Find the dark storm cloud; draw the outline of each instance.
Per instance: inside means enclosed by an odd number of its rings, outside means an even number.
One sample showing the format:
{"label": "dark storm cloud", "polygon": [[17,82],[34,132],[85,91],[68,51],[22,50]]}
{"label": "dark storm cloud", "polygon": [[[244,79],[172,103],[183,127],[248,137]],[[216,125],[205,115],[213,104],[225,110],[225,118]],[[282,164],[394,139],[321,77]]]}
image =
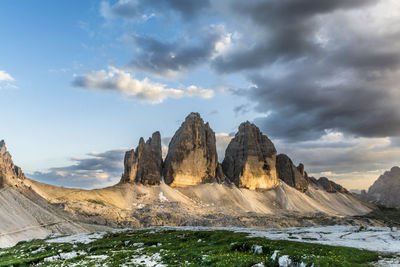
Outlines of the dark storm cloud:
{"label": "dark storm cloud", "polygon": [[302,57],[308,54],[313,54],[321,51],[312,36],[321,26],[318,20],[318,16],[333,12],[340,9],[348,9],[359,8],[377,2],[377,0],[313,0],[307,1],[285,0],[280,1],[268,0],[255,0],[253,1],[235,1],[231,2],[231,12],[236,14],[240,19],[244,21],[248,18],[253,21],[258,30],[252,34],[257,36],[257,41],[249,45],[247,49],[242,48],[224,56],[216,58],[213,65],[218,72],[231,72],[252,69],[267,65],[279,60],[290,60]]}
{"label": "dark storm cloud", "polygon": [[194,40],[176,40],[172,42],[161,41],[152,37],[137,36],[132,36],[135,46],[140,49],[140,52],[131,63],[131,66],[136,69],[160,75],[171,75],[178,74],[188,69],[204,62],[210,59],[216,51],[216,43],[220,41],[225,36],[224,28],[222,27],[215,26],[202,31],[198,35]]}
{"label": "dark storm cloud", "polygon": [[69,187],[98,188],[114,184],[119,181],[119,179],[123,170],[123,159],[125,151],[123,150],[112,150],[102,153],[89,153],[87,158],[80,159],[74,158],[72,160],[77,163],[69,166],[50,168],[48,172],[36,172],[29,175],[33,178],[39,181],[51,184]]}
{"label": "dark storm cloud", "polygon": [[361,16],[347,11],[351,9],[362,10],[378,1],[325,1],[315,0],[303,2],[292,0],[282,1],[253,1],[249,4],[238,2],[233,5],[235,10],[240,10],[240,16],[247,16],[260,35],[248,49],[234,49],[229,53],[219,57],[213,63],[219,72],[246,71],[248,79],[254,86],[247,89],[235,90],[235,94],[247,97],[255,106],[255,110],[266,115],[255,120],[265,133],[272,137],[292,142],[317,139],[325,134],[327,129],[333,130],[356,136],[373,137],[400,136],[400,114],[397,104],[400,100],[398,83],[400,70],[400,28],[390,25],[385,28],[373,28],[373,19],[363,21],[367,24],[360,24]]}
{"label": "dark storm cloud", "polygon": [[240,105],[233,108],[233,110],[235,114],[235,116],[242,115],[243,115],[249,112],[250,110],[249,105],[247,104],[242,104],[244,105]]}
{"label": "dark storm cloud", "polygon": [[119,17],[130,20],[134,20],[139,19],[148,12],[159,12],[164,15],[170,11],[179,14],[183,18],[189,20],[198,15],[201,11],[210,6],[209,0],[200,0],[202,1],[194,0],[151,0],[141,1],[129,0],[127,1],[119,1],[112,5],[107,2],[103,2],[102,12],[104,16]]}

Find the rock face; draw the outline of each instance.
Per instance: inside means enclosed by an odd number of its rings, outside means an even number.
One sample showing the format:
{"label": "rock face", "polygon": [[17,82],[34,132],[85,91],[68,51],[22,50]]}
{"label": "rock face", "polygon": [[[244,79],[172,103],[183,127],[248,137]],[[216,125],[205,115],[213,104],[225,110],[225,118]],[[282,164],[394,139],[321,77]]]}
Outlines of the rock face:
{"label": "rock face", "polygon": [[304,170],[304,166],[305,165],[301,164],[297,167],[293,164],[292,160],[285,154],[278,154],[276,161],[276,167],[278,178],[280,179],[290,186],[291,186],[302,192],[307,191],[309,184],[309,180],[307,174]]}
{"label": "rock face", "polygon": [[222,164],[223,170],[229,180],[238,186],[251,189],[268,189],[276,187],[279,183],[276,170],[276,150],[273,144],[268,138],[267,136],[263,135],[257,126],[249,122],[245,122],[239,126],[239,130],[226,149],[225,158]]}
{"label": "rock face", "polygon": [[362,194],[362,199],[378,204],[390,207],[400,207],[400,168],[396,166],[387,171],[377,179],[374,183],[369,189],[367,193]]}
{"label": "rock face", "polygon": [[163,174],[166,183],[172,186],[179,187],[189,186],[212,182],[221,180],[221,175],[216,148],[216,140],[214,131],[210,127],[208,123],[205,123],[198,113],[190,113],[175,134],[169,144],[168,153],[165,160]]}
{"label": "rock face", "polygon": [[145,143],[142,137],[140,140],[138,147],[134,150],[127,151],[125,155],[124,164],[124,174],[122,175],[121,182],[124,183],[130,182],[134,183],[138,183],[148,185],[153,185],[160,184],[162,177],[162,162],[161,139],[159,132],[155,132]]}
{"label": "rock face", "polygon": [[318,180],[313,177],[310,177],[310,182],[328,192],[329,193],[349,193],[348,190],[325,177],[320,177]]}
{"label": "rock face", "polygon": [[0,187],[4,187],[5,184],[15,185],[21,183],[24,178],[25,180],[25,177],[20,167],[14,165],[12,158],[10,154],[7,150],[4,140],[1,140],[0,143]]}

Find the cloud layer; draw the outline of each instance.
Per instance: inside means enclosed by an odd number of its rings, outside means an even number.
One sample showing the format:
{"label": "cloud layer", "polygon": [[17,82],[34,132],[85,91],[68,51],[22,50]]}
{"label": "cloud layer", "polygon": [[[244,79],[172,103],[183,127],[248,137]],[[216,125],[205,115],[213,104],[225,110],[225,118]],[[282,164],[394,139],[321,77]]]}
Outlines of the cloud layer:
{"label": "cloud layer", "polygon": [[238,95],[247,97],[255,106],[255,110],[266,115],[256,120],[265,132],[275,138],[293,141],[313,140],[323,136],[326,130],[333,130],[361,137],[400,136],[400,114],[397,104],[400,100],[398,81],[400,77],[400,44],[398,40],[400,36],[400,29],[394,25],[398,25],[399,18],[383,16],[383,12],[391,8],[390,1],[352,1],[307,1],[306,5],[293,0],[283,1],[254,1],[248,5],[239,3],[235,4],[236,10],[241,10],[240,16],[250,17],[253,27],[265,27],[265,31],[260,30],[260,34],[254,45],[246,49],[234,49],[224,56],[216,59],[214,65],[219,72],[236,72],[245,70],[252,87],[234,91]]}
{"label": "cloud layer", "polygon": [[88,154],[86,158],[72,158],[71,160],[76,163],[70,166],[50,168],[48,172],[37,172],[27,175],[41,182],[69,187],[75,187],[91,189],[96,188],[100,188],[116,184],[119,180],[123,171],[123,161],[125,150],[112,150],[101,153],[97,153],[93,152]]}
{"label": "cloud layer", "polygon": [[97,90],[105,90],[116,91],[138,100],[155,104],[161,103],[168,98],[178,98],[196,96],[204,98],[209,98],[213,97],[213,91],[205,89],[192,85],[184,89],[179,89],[167,88],[166,84],[157,83],[145,78],[143,80],[135,79],[132,74],[123,70],[113,67],[109,67],[108,71],[104,70],[94,71],[86,75],[75,76],[73,83],[74,86],[79,87]]}

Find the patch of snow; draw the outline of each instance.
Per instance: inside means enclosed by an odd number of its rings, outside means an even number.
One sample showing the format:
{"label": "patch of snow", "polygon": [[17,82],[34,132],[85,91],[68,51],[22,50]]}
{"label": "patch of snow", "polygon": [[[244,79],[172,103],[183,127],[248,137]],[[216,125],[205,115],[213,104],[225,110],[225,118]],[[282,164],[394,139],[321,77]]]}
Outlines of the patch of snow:
{"label": "patch of snow", "polygon": [[372,265],[374,266],[386,266],[391,267],[400,266],[400,258],[383,258],[385,259],[381,259],[377,262]]}
{"label": "patch of snow", "polygon": [[44,259],[44,262],[53,262],[59,260],[67,260],[72,259],[79,256],[86,255],[86,252],[82,251],[75,251],[71,252],[61,253],[59,255],[48,257]]}
{"label": "patch of snow", "polygon": [[266,266],[262,263],[259,263],[252,266],[253,267],[264,267]]}
{"label": "patch of snow", "polygon": [[65,243],[74,244],[79,243],[88,244],[98,239],[102,239],[106,232],[99,232],[97,233],[89,233],[91,234],[85,233],[79,234],[62,237],[55,238],[46,240],[47,243]]}
{"label": "patch of snow", "polygon": [[159,198],[160,202],[168,202],[168,199],[164,196],[163,192],[160,192],[159,194]]}
{"label": "patch of snow", "polygon": [[45,251],[47,250],[43,247],[41,247],[36,250],[31,252],[31,254],[37,254]]}
{"label": "patch of snow", "polygon": [[94,259],[103,260],[105,260],[110,257],[106,255],[90,255],[92,256],[87,256],[87,258]]}
{"label": "patch of snow", "polygon": [[261,254],[263,253],[263,249],[262,246],[257,245],[253,245],[251,248],[252,252],[255,254]]}
{"label": "patch of snow", "polygon": [[132,245],[134,246],[141,247],[145,244],[143,243],[133,243]]}

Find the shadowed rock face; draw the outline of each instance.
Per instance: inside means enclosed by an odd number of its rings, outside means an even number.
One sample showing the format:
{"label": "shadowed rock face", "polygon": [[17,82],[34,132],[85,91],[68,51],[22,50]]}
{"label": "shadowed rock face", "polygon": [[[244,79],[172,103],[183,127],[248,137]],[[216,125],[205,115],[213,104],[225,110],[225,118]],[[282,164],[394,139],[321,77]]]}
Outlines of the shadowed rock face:
{"label": "shadowed rock face", "polygon": [[0,187],[2,187],[6,184],[14,185],[20,183],[25,177],[20,167],[14,165],[12,158],[9,152],[7,151],[6,146],[4,140],[1,140],[0,143]]}
{"label": "shadowed rock face", "polygon": [[297,168],[288,156],[284,154],[278,154],[276,162],[276,167],[279,180],[280,179],[290,186],[291,186],[302,192],[304,192],[308,189],[309,183],[308,179],[307,174],[304,170],[304,164],[300,164]]}
{"label": "shadowed rock face", "polygon": [[387,171],[376,180],[373,185],[369,188],[368,192],[363,194],[362,198],[368,201],[390,207],[400,207],[400,168],[396,166],[390,169],[392,170]]}
{"label": "shadowed rock face", "polygon": [[220,181],[222,172],[217,170],[219,164],[217,155],[215,133],[210,127],[208,123],[205,123],[198,113],[191,113],[186,118],[169,143],[168,153],[165,160],[163,174],[166,183],[172,186],[181,187],[189,186],[212,182],[216,181]]}
{"label": "shadowed rock face", "polygon": [[222,164],[223,170],[228,179],[239,187],[243,187],[251,189],[267,189],[276,187],[279,183],[276,170],[276,150],[273,144],[268,138],[267,136],[263,135],[256,125],[246,121],[239,126],[239,130],[226,149],[225,158]]}
{"label": "shadowed rock face", "polygon": [[312,182],[323,189],[329,193],[349,193],[345,188],[338,184],[337,184],[334,182],[325,177],[320,177],[317,181],[315,178],[311,177],[310,180]]}
{"label": "shadowed rock face", "polygon": [[161,180],[162,172],[162,162],[161,139],[159,132],[155,132],[145,143],[142,137],[140,140],[138,147],[134,150],[127,151],[125,155],[124,164],[124,174],[122,175],[121,182],[124,183],[129,182],[152,185],[160,184]]}

